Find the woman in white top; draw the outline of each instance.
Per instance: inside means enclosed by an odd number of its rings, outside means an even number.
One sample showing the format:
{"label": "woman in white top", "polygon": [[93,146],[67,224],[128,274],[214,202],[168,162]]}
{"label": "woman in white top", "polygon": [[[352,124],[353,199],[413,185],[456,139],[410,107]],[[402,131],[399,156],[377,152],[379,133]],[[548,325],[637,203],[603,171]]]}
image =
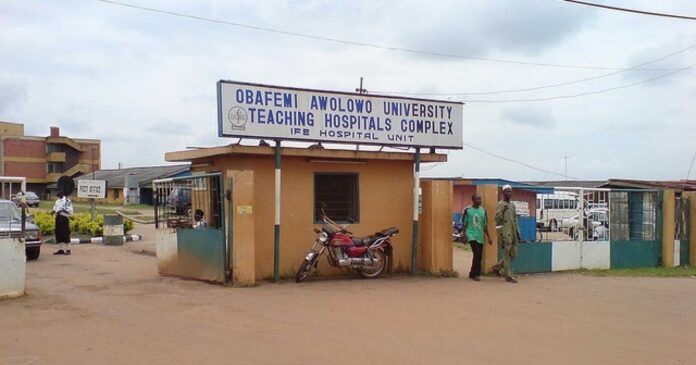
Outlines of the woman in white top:
{"label": "woman in white top", "polygon": [[55,233],[56,243],[60,245],[59,250],[54,253],[54,255],[71,255],[70,244],[70,229],[69,218],[73,213],[73,208],[71,200],[66,196],[59,192],[58,197],[51,212],[55,215]]}

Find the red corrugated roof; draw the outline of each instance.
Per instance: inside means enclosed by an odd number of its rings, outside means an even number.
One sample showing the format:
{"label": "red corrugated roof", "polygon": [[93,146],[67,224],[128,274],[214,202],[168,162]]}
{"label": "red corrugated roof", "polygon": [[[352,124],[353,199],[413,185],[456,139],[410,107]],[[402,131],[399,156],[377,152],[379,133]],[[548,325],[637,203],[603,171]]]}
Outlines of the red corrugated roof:
{"label": "red corrugated roof", "polygon": [[619,179],[609,179],[605,186],[608,187],[632,187],[639,188],[662,189],[672,189],[682,191],[696,191],[696,180],[665,180],[663,181],[647,180]]}

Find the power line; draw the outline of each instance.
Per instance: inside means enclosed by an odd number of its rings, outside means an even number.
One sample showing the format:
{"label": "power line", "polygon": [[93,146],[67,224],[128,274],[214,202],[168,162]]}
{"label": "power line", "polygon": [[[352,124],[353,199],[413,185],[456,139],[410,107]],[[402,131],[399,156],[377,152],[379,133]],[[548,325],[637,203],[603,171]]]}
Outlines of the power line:
{"label": "power line", "polygon": [[464,102],[471,103],[498,103],[521,102],[529,102],[544,101],[560,99],[567,99],[591,95],[594,95],[608,92],[626,88],[653,81],[667,77],[693,68],[696,64],[692,64],[692,65],[679,69],[675,71],[663,74],[659,76],[615,87],[604,89],[569,95],[565,95],[542,98],[516,99],[496,100],[478,100],[474,99],[464,100]]}
{"label": "power line", "polygon": [[687,182],[689,178],[691,174],[691,173],[694,163],[695,160],[696,162],[696,152],[695,152],[691,161],[690,166],[687,173],[685,181],[686,180]]}
{"label": "power line", "polygon": [[690,16],[663,13],[651,12],[634,9],[618,7],[599,4],[588,2],[573,0],[562,0],[566,2],[595,7],[613,10],[648,15],[665,17],[682,19],[687,20],[696,20],[696,17]]}
{"label": "power line", "polygon": [[[94,0],[102,3],[134,9],[180,17],[243,28],[252,30],[272,33],[295,37],[350,45],[405,53],[460,59],[497,63],[560,68],[575,69],[604,70],[625,70],[625,68],[564,64],[533,62],[513,60],[487,58],[414,49],[382,45],[378,44],[354,41],[317,35],[295,32],[279,29],[246,24],[201,16],[182,13],[137,5],[110,0]],[[650,69],[650,71],[665,71],[658,69]]]}
{"label": "power line", "polygon": [[686,177],[684,181],[684,185],[682,189],[684,191],[685,191],[689,182],[689,178],[691,174],[692,169],[695,161],[696,161],[696,151],[693,156],[687,172]]}
{"label": "power line", "polygon": [[469,148],[502,160],[520,165],[534,170],[566,178],[569,178],[577,180],[581,180],[580,178],[568,176],[564,174],[557,172],[537,167],[524,162],[519,161],[508,158],[485,150],[465,142],[463,142],[463,145]]}
{"label": "power line", "polygon": [[430,92],[408,93],[381,91],[376,91],[377,94],[396,94],[414,96],[428,95],[431,96],[456,96],[479,95],[491,95],[507,93],[511,93],[540,90],[543,89],[560,87],[598,79],[607,77],[626,72],[635,70],[647,65],[656,63],[663,60],[696,48],[696,44],[661,57],[657,59],[636,65],[629,68],[600,75],[584,78],[566,82],[547,85],[528,88],[501,90],[497,91],[477,92],[456,92],[452,93],[444,92]]}

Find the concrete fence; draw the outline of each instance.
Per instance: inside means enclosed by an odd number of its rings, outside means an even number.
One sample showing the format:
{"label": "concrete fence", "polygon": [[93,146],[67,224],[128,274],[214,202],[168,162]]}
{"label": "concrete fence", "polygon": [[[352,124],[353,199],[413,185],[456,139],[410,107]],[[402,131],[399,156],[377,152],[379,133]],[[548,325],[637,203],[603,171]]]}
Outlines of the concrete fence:
{"label": "concrete fence", "polygon": [[[631,236],[621,240],[617,239],[593,241],[571,241],[525,242],[518,244],[517,258],[513,261],[512,270],[517,273],[534,273],[564,271],[586,269],[613,269],[663,266],[672,267],[683,265],[696,265],[696,223],[695,214],[690,215],[688,234],[681,237],[675,237],[675,192],[671,190],[659,191],[653,235],[642,235],[650,239],[641,239],[641,235],[631,231]],[[483,197],[486,209],[493,213],[496,201],[499,197],[497,186],[479,186],[478,189]],[[484,270],[489,271],[496,259],[502,258],[502,250],[498,249],[497,244],[484,249]],[[685,192],[682,196],[693,212],[696,201],[696,194]],[[489,222],[489,228],[493,233],[494,223]]]}
{"label": "concrete fence", "polygon": [[[517,273],[532,273],[566,271],[585,269],[589,270],[630,268],[659,266],[662,262],[662,246],[660,241],[562,241],[556,242],[522,243],[518,244],[518,255],[513,264],[513,271]],[[503,254],[499,252],[499,257]]]}

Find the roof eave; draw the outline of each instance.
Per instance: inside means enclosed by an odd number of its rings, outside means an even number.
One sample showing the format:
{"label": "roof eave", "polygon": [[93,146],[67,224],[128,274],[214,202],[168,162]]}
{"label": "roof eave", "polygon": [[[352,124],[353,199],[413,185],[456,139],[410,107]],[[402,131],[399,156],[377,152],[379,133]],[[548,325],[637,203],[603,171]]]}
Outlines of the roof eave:
{"label": "roof eave", "polygon": [[[415,157],[413,153],[393,152],[365,151],[330,149],[322,149],[296,148],[282,147],[282,156],[337,159],[390,160],[412,161]],[[193,161],[202,159],[227,155],[253,155],[270,156],[274,155],[275,151],[273,147],[257,146],[245,146],[233,145],[181,151],[165,152],[165,160],[169,162],[174,162]],[[421,154],[421,162],[425,163],[434,162],[447,162],[447,155],[434,153]]]}

